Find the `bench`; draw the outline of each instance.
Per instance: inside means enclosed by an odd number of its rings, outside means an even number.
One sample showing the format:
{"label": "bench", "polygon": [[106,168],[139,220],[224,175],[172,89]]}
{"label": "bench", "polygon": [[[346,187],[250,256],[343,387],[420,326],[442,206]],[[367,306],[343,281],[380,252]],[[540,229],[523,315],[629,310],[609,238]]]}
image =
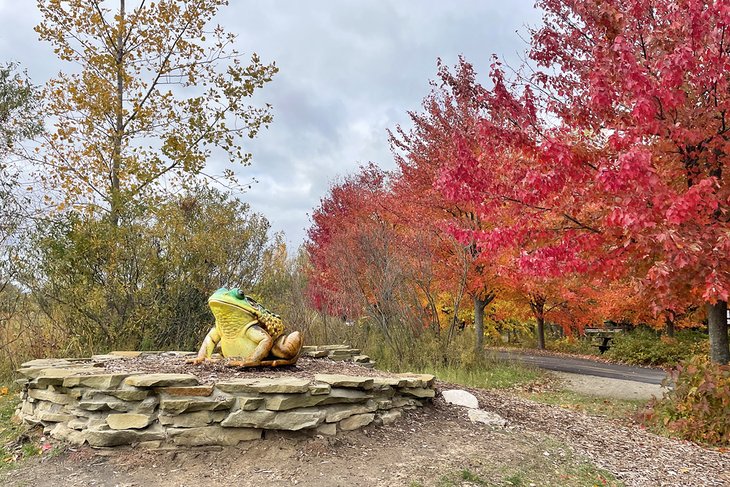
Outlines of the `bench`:
{"label": "bench", "polygon": [[623,332],[625,328],[617,327],[609,327],[605,328],[586,328],[584,331],[584,335],[591,338],[591,342],[596,342],[593,346],[597,346],[601,354],[605,353],[606,351],[610,349],[610,343],[617,333]]}

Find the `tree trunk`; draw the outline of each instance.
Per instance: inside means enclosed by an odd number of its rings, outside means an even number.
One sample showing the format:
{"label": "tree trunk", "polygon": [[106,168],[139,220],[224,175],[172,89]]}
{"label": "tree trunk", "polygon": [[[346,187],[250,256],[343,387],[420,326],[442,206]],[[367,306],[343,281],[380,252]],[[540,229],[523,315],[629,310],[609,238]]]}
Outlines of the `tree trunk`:
{"label": "tree trunk", "polygon": [[122,153],[122,144],[124,132],[123,112],[124,92],[124,44],[126,32],[125,25],[125,0],[120,0],[119,21],[119,27],[116,40],[116,50],[115,54],[116,72],[116,86],[115,129],[113,135],[113,144],[112,165],[110,173],[110,216],[113,225],[118,227],[121,207],[121,194],[120,177]]}
{"label": "tree trunk", "polygon": [[546,300],[543,296],[537,295],[531,295],[529,299],[529,304],[537,323],[536,331],[537,341],[537,347],[540,351],[545,349],[545,330],[544,309]]}
{"label": "tree trunk", "polygon": [[728,341],[727,308],[727,301],[718,301],[714,304],[707,303],[708,328],[710,344],[710,358],[713,363],[724,365],[730,363],[730,347]]}
{"label": "tree trunk", "polygon": [[674,321],[673,319],[666,315],[665,320],[665,335],[669,337],[674,337],[675,330]]}
{"label": "tree trunk", "polygon": [[544,319],[541,314],[537,319],[537,325],[536,329],[537,335],[537,347],[540,351],[545,349],[545,342],[544,323]]}
{"label": "tree trunk", "polygon": [[483,351],[484,318],[484,309],[492,299],[482,299],[476,294],[473,299],[474,305],[474,312],[475,338],[475,349],[478,355]]}

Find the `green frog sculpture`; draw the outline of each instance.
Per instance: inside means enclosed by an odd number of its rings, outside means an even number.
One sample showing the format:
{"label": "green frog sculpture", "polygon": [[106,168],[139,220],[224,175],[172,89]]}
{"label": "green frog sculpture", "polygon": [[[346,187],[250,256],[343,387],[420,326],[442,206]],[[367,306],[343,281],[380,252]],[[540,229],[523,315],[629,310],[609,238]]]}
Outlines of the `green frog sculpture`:
{"label": "green frog sculpture", "polygon": [[279,316],[274,314],[237,288],[229,289],[220,287],[207,301],[216,321],[215,325],[206,336],[196,358],[188,361],[197,365],[209,359],[218,344],[224,357],[230,359],[227,365],[245,367],[290,365],[296,363],[302,347],[302,336],[297,330],[289,334],[284,334],[284,326]]}

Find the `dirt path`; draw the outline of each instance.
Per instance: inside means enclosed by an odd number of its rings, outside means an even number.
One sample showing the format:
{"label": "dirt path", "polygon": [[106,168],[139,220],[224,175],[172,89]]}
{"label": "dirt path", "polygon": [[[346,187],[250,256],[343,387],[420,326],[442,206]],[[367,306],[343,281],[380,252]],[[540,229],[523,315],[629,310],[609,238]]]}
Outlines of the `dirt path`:
{"label": "dirt path", "polygon": [[730,457],[686,443],[661,438],[635,427],[517,398],[512,394],[469,389],[479,398],[481,408],[499,413],[511,422],[507,429],[494,429],[470,423],[464,409],[446,404],[438,397],[432,407],[412,412],[390,427],[370,427],[335,438],[292,438],[278,434],[234,448],[218,449],[96,451],[86,448],[54,457],[32,461],[0,478],[0,484],[11,486],[206,486],[281,486],[298,485],[318,487],[347,486],[468,486],[481,485],[568,486],[601,485],[601,473],[595,465],[607,470],[628,486],[718,486],[730,484]]}

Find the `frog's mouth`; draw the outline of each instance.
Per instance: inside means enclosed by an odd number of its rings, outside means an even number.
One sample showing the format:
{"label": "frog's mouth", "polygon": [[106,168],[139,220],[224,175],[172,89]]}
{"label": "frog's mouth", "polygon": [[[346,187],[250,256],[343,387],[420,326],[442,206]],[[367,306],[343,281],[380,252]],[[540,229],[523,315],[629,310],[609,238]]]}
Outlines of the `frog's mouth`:
{"label": "frog's mouth", "polygon": [[240,305],[235,303],[231,303],[230,301],[220,300],[215,298],[211,298],[208,301],[210,307],[214,305],[235,308],[242,310],[243,312],[250,313],[252,312],[252,308],[248,307],[244,305]]}

